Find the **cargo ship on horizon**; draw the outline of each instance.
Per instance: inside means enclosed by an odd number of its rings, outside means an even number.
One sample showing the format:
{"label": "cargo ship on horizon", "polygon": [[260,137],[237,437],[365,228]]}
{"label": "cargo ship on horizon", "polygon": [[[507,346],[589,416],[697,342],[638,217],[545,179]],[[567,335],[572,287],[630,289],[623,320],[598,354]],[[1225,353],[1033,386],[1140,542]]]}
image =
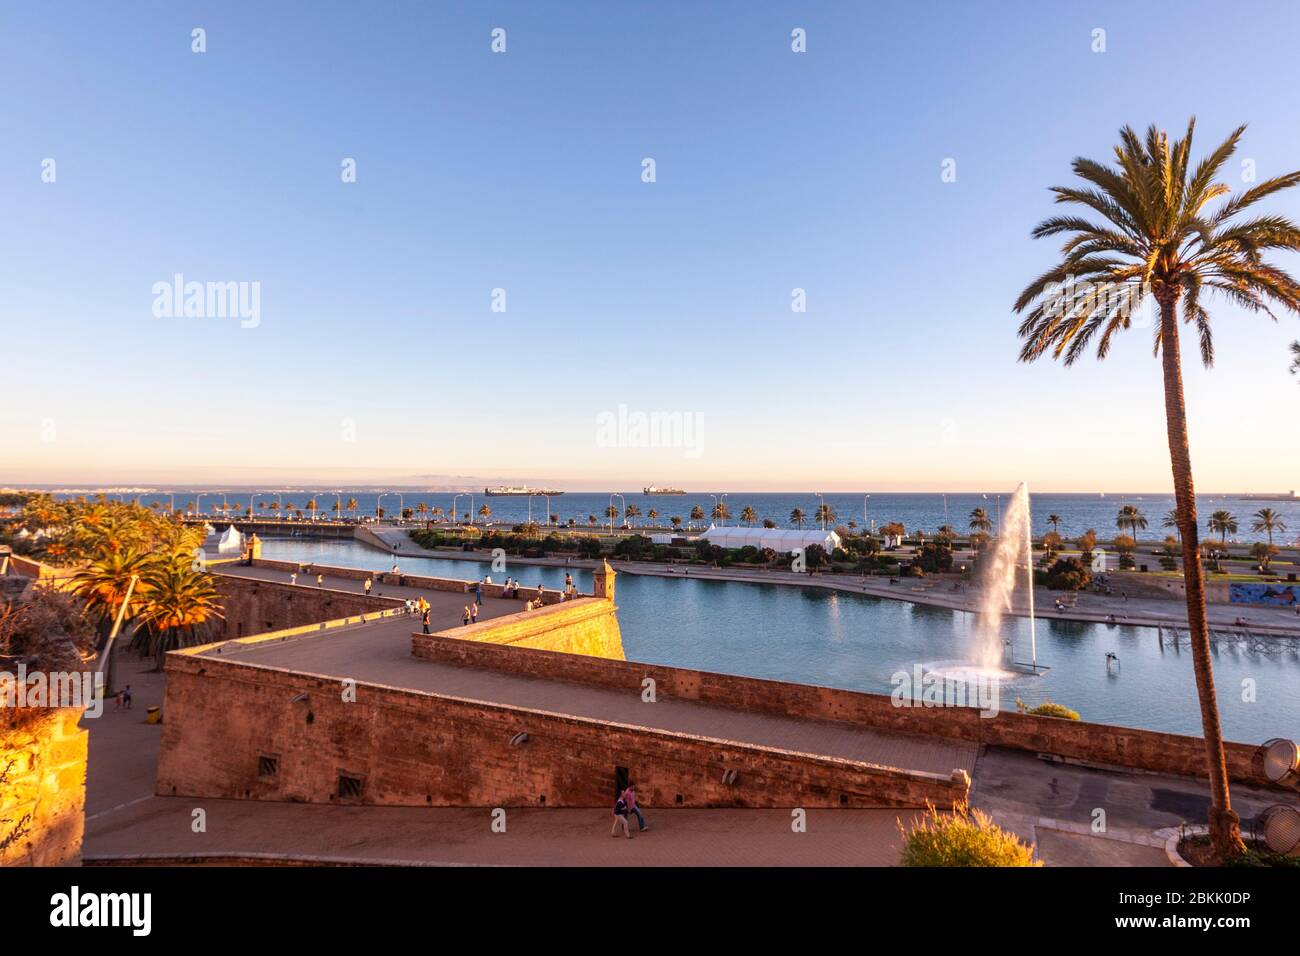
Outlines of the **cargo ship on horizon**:
{"label": "cargo ship on horizon", "polygon": [[652,484],[643,488],[643,494],[650,496],[681,495],[687,494],[684,490],[677,488],[665,487],[661,488]]}

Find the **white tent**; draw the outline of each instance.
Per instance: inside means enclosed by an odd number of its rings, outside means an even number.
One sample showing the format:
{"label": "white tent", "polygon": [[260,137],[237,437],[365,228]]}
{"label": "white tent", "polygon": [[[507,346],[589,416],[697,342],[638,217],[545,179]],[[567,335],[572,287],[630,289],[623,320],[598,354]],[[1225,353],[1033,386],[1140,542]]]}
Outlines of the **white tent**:
{"label": "white tent", "polygon": [[710,543],[728,549],[737,549],[749,546],[760,548],[769,548],[779,553],[786,553],[815,544],[822,546],[828,554],[841,546],[841,538],[832,530],[779,529],[734,527],[719,527],[711,525],[701,536]]}
{"label": "white tent", "polygon": [[217,549],[219,553],[238,553],[242,551],[243,545],[243,540],[239,531],[231,524],[220,538]]}

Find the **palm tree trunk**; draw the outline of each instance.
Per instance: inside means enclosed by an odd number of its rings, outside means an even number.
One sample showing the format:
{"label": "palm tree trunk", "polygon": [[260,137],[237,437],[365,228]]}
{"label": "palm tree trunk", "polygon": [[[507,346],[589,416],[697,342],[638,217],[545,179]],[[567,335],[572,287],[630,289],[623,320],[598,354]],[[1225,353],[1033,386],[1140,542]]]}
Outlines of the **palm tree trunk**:
{"label": "palm tree trunk", "polygon": [[1231,808],[1227,769],[1214,681],[1208,633],[1204,573],[1200,560],[1194,487],[1190,457],[1177,325],[1177,292],[1159,297],[1161,316],[1161,344],[1168,438],[1180,534],[1182,538],[1185,590],[1195,678],[1200,706],[1211,795],[1209,822],[1211,841],[1220,860],[1225,861],[1244,852],[1238,816]]}

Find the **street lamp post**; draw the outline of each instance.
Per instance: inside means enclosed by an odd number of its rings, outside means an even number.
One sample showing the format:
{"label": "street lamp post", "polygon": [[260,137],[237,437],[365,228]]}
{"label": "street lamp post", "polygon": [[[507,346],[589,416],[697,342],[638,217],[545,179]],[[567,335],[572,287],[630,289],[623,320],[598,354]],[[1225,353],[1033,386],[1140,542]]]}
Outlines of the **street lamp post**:
{"label": "street lamp post", "polygon": [[[611,510],[613,507],[613,499],[617,496],[620,500],[621,506],[621,510],[625,510],[626,506],[624,495],[617,493],[611,493],[609,500],[609,506]],[[610,514],[610,533],[613,534],[613,526],[614,514]]]}
{"label": "street lamp post", "polygon": [[819,518],[821,522],[821,528],[824,532],[826,529],[824,496],[818,492],[813,492],[819,497]]}

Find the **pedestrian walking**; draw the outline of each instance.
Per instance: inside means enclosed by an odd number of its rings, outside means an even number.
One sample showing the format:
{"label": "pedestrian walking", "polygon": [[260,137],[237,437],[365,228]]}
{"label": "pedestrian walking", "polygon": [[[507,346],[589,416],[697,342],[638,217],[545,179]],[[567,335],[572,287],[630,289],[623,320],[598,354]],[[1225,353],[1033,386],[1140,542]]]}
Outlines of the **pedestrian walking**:
{"label": "pedestrian walking", "polygon": [[483,587],[481,582],[476,584],[475,593],[475,604],[481,606],[483,602]]}
{"label": "pedestrian walking", "polygon": [[470,617],[470,623],[476,623],[477,619],[479,605],[477,603],[469,605]]}
{"label": "pedestrian walking", "polygon": [[611,830],[611,837],[617,837],[621,828],[622,833],[626,838],[631,839],[632,835],[629,825],[628,814],[628,809],[621,795],[616,801],[613,810],[613,824]]}
{"label": "pedestrian walking", "polygon": [[629,781],[628,786],[621,795],[620,799],[625,805],[627,813],[634,814],[638,821],[639,827],[639,831],[644,831],[650,829],[637,803],[636,786],[635,781]]}
{"label": "pedestrian walking", "polygon": [[364,591],[367,596],[370,595],[373,583],[371,576],[367,576],[364,582]]}
{"label": "pedestrian walking", "polygon": [[422,614],[422,625],[423,633],[427,635],[430,634],[430,610],[426,607]]}
{"label": "pedestrian walking", "polygon": [[291,573],[290,578],[290,582],[291,586],[295,586],[297,581],[298,573],[299,572],[295,571]]}
{"label": "pedestrian walking", "polygon": [[323,588],[323,575],[319,573],[316,576],[316,581],[318,588]]}
{"label": "pedestrian walking", "polygon": [[468,604],[463,607],[463,626],[469,626],[471,619],[471,614],[469,605]]}

